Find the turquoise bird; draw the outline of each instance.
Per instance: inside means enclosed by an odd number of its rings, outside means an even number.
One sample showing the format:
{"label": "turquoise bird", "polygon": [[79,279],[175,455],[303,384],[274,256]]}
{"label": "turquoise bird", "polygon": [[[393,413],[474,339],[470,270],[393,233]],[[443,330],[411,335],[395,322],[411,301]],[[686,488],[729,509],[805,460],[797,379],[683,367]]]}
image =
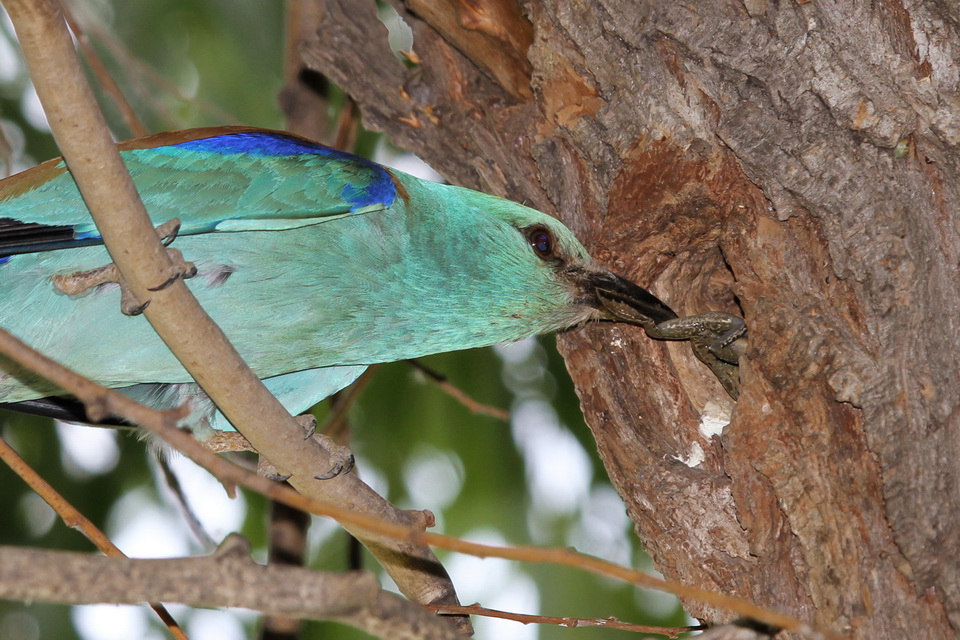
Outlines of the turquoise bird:
{"label": "turquoise bird", "polygon": [[[682,319],[649,292],[599,266],[565,226],[551,217],[518,204],[471,190],[429,182],[286,133],[229,126],[161,134],[121,143],[120,151],[155,225],[179,219],[175,245],[197,269],[187,284],[260,378],[291,413],[298,414],[355,380],[368,365],[517,340],[600,318],[641,323],[654,338],[693,339],[698,354],[718,371],[734,372],[744,327],[738,317],[715,314]],[[194,411],[188,421],[202,437],[231,427],[142,318],[117,314],[118,285],[90,278],[110,260],[63,160],[55,159],[0,182],[0,325],[33,347],[90,378],[160,409],[191,400]],[[63,391],[0,356],[0,406],[85,422],[82,406],[57,396]],[[66,276],[90,284],[79,291],[62,286]]]}

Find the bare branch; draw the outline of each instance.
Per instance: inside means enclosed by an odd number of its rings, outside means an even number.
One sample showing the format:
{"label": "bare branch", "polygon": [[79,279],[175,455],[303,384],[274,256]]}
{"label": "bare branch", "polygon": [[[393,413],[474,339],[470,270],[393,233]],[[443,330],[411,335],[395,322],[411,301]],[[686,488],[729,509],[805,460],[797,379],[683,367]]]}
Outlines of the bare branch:
{"label": "bare branch", "polygon": [[318,21],[321,8],[317,3],[307,0],[287,0],[284,4],[285,14],[284,37],[284,84],[279,95],[279,103],[285,115],[285,125],[287,130],[316,141],[327,141],[330,130],[327,111],[330,82],[320,74],[305,67],[301,60],[300,49],[305,41],[311,36],[312,25]]}
{"label": "bare branch", "polygon": [[248,543],[238,536],[229,536],[213,555],[193,558],[157,559],[106,558],[88,554],[7,547],[0,547],[0,598],[69,604],[122,603],[133,604],[148,601],[178,602],[196,607],[243,607],[277,615],[338,621],[387,639],[454,640],[460,636],[447,622],[399,596],[381,591],[375,576],[367,572],[327,573],[280,565],[264,566],[250,560]]}
{"label": "bare branch", "polygon": [[[127,557],[92,521],[87,518],[48,483],[4,440],[0,437],[0,458],[38,494],[60,517],[66,526],[78,530],[102,552],[111,557]],[[151,603],[150,606],[177,640],[187,640],[187,636],[181,627],[164,606],[158,603]]]}
{"label": "bare branch", "polygon": [[627,623],[614,618],[593,619],[589,618],[547,616],[515,613],[502,611],[475,605],[456,607],[444,606],[431,606],[430,609],[437,613],[454,613],[485,616],[521,622],[525,624],[541,624],[563,626],[571,628],[584,627],[599,627],[637,632],[641,633],[665,635],[675,639],[682,633],[704,630],[706,627],[702,625],[681,627],[667,627]]}

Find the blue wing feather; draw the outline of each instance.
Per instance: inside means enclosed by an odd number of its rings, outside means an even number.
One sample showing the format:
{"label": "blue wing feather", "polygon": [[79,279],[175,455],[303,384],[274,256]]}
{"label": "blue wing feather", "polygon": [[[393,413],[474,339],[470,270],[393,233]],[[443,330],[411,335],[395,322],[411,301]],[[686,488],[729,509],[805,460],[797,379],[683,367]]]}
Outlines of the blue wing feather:
{"label": "blue wing feather", "polygon": [[[393,177],[384,167],[359,157],[281,132],[248,129],[232,130],[211,129],[180,133],[187,140],[139,148],[135,142],[121,152],[155,225],[177,216],[181,221],[181,236],[219,231],[280,230],[315,224],[334,218],[388,209],[398,197]],[[0,183],[0,261],[5,256],[100,243],[99,233],[87,213],[74,181],[62,162],[55,161]],[[165,142],[170,136],[156,138]]]}

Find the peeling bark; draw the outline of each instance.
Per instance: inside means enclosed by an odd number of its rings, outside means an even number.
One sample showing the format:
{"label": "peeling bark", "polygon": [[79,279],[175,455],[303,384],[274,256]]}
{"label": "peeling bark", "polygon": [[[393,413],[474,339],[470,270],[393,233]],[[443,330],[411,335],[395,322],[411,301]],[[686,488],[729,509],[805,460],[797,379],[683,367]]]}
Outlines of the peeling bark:
{"label": "peeling bark", "polygon": [[[927,638],[955,638],[960,630],[960,373],[954,345],[960,342],[960,236],[957,225],[960,194],[960,9],[949,0],[884,0],[872,3],[709,0],[695,4],[544,0],[519,3],[530,29],[528,92],[517,88],[517,48],[504,44],[507,74],[468,35],[460,10],[504,6],[503,0],[396,3],[412,30],[420,64],[409,70],[390,52],[371,3],[326,0],[314,43],[304,51],[305,61],[347,90],[363,109],[365,122],[426,159],[451,181],[526,202],[565,221],[602,263],[650,288],[683,314],[715,310],[741,313],[749,325],[751,350],[742,366],[742,395],[722,436],[709,438],[698,429],[704,411],[728,402],[719,386],[683,346],[652,342],[630,327],[592,325],[563,334],[560,343],[605,465],[655,563],[669,577],[736,594],[865,638],[896,638],[919,631]],[[725,615],[688,601],[691,614],[716,622]],[[698,447],[704,460],[692,468],[684,463]]]}

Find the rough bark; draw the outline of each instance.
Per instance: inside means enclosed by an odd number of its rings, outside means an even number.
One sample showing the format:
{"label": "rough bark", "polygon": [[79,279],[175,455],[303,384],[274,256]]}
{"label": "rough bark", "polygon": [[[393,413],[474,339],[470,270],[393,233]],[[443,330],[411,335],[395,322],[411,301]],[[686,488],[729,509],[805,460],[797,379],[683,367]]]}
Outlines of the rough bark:
{"label": "rough bark", "polygon": [[132,604],[161,601],[182,603],[196,607],[237,607],[261,610],[273,616],[296,619],[332,620],[352,626],[384,640],[454,640],[465,637],[446,621],[431,614],[417,603],[381,590],[374,575],[362,572],[326,573],[279,565],[260,565],[251,560],[249,544],[238,536],[229,536],[213,555],[202,557],[151,559],[112,558],[89,554],[0,546],[0,596],[6,599],[73,604]]}
{"label": "rough bark", "polygon": [[[686,3],[600,1],[421,0],[396,7],[413,29],[419,64],[408,70],[390,51],[371,2],[326,0],[316,42],[304,51],[304,60],[345,88],[362,108],[366,124],[422,156],[451,181],[526,202],[565,221],[602,263],[650,288],[683,314],[714,310],[742,313],[749,325],[751,349],[742,366],[742,395],[720,437],[701,433],[701,418],[729,401],[685,346],[652,342],[632,327],[592,325],[565,333],[560,343],[605,464],[656,564],[667,576],[750,598],[864,638],[898,638],[918,631],[928,638],[954,638],[960,630],[960,378],[953,346],[960,341],[960,244],[957,209],[960,198],[960,10],[949,0],[856,2],[751,0]],[[690,613],[715,622],[726,615],[688,601]],[[493,38],[504,52],[495,58],[474,47]],[[517,78],[529,78],[529,93],[517,88]]]}

